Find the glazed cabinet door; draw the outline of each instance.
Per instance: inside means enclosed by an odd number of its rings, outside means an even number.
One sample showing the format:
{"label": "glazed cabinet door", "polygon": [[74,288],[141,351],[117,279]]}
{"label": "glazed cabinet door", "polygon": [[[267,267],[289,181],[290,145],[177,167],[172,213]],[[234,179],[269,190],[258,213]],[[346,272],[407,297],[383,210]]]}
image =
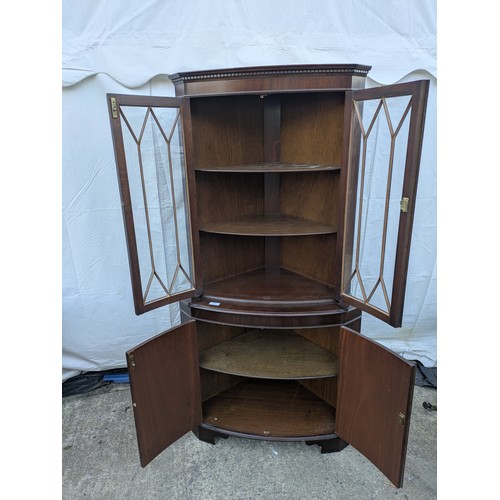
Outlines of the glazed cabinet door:
{"label": "glazed cabinet door", "polygon": [[340,334],[340,348],[336,431],[339,436],[350,444],[367,458],[398,487],[402,486],[410,420],[415,373],[415,366],[411,363],[377,343],[346,327],[342,327]]}
{"label": "glazed cabinet door", "polygon": [[123,213],[135,310],[137,315],[166,304],[193,296],[196,286],[195,262],[198,245],[195,239],[197,234],[192,228],[195,210],[194,182],[187,166],[190,162],[191,136],[189,101],[176,98],[108,94],[108,103]]}
{"label": "glazed cabinet door", "polygon": [[353,91],[347,93],[347,102],[351,104],[346,114],[346,122],[350,124],[348,156],[345,160],[347,170],[343,178],[345,196],[344,217],[340,226],[342,268],[340,288],[342,300],[396,327],[401,327],[412,230],[429,81],[417,81],[407,83]]}
{"label": "glazed cabinet door", "polygon": [[166,448],[185,434],[196,429],[202,422],[201,397],[195,321],[190,321],[148,340],[126,353],[141,465],[144,467]]}

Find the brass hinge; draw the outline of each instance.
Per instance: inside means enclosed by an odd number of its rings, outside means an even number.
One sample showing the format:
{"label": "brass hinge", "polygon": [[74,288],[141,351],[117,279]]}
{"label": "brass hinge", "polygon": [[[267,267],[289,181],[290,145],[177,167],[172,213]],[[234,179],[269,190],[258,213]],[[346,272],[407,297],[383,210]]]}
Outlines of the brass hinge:
{"label": "brass hinge", "polygon": [[128,358],[129,362],[129,367],[130,365],[131,370],[134,370],[136,366],[135,359],[133,354],[129,354]]}
{"label": "brass hinge", "polygon": [[401,212],[405,212],[404,213],[408,212],[409,198],[407,197],[403,197],[400,202]]}
{"label": "brass hinge", "polygon": [[406,417],[403,413],[400,412],[398,415],[398,419],[400,424],[404,426],[405,425]]}
{"label": "brass hinge", "polygon": [[117,119],[118,118],[118,114],[117,107],[116,98],[112,97],[110,98],[111,104],[112,115],[113,119]]}

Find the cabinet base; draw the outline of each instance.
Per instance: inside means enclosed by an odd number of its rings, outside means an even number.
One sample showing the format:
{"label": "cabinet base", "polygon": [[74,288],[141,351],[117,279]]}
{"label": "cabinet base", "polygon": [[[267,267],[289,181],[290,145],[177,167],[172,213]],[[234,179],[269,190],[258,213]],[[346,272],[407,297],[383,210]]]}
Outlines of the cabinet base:
{"label": "cabinet base", "polygon": [[308,445],[316,445],[320,446],[322,454],[327,453],[339,452],[340,451],[347,447],[349,443],[343,440],[339,437],[331,438],[332,439],[313,441],[306,441],[305,444]]}
{"label": "cabinet base", "polygon": [[318,437],[312,440],[307,438],[264,438],[261,436],[256,436],[218,429],[212,427],[206,424],[203,424],[193,431],[200,441],[215,445],[218,438],[226,439],[230,436],[252,439],[279,441],[300,441],[305,442],[306,445],[318,445],[321,449],[321,453],[328,453],[339,452],[349,445],[348,443],[335,435],[324,436],[324,438]]}
{"label": "cabinet base", "polygon": [[195,430],[193,431],[196,436],[202,441],[210,444],[215,445],[217,437],[218,438],[226,439],[230,436],[204,427],[200,426]]}

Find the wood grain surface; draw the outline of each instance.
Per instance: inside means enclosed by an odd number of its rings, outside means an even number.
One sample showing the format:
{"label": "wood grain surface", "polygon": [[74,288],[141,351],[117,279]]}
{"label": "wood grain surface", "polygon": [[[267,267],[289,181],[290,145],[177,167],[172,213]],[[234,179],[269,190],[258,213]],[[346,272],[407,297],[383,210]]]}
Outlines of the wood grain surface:
{"label": "wood grain surface", "polygon": [[322,348],[300,336],[288,330],[252,330],[200,352],[200,366],[207,369],[230,374],[259,378],[276,379],[294,379],[332,377],[338,374],[338,359],[336,355]]}
{"label": "wood grain surface", "polygon": [[269,438],[300,437],[328,435],[335,432],[335,409],[313,394],[295,381],[272,381],[249,379],[207,401],[203,405],[204,422],[223,429]]}
{"label": "wood grain surface", "polygon": [[285,236],[306,235],[333,234],[336,230],[335,226],[324,224],[310,220],[284,214],[257,214],[229,221],[208,223],[202,225],[200,229],[206,232],[225,234],[261,236]]}

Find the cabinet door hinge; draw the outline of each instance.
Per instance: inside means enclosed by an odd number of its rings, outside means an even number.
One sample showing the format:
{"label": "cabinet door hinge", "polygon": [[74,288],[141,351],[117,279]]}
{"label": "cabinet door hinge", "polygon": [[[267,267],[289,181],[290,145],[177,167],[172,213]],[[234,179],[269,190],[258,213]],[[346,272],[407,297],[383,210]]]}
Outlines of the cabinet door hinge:
{"label": "cabinet door hinge", "polygon": [[404,426],[406,421],[406,416],[402,413],[400,412],[398,415],[398,419],[400,424]]}
{"label": "cabinet door hinge", "polygon": [[408,213],[409,199],[408,197],[403,197],[400,202],[401,212]]}
{"label": "cabinet door hinge", "polygon": [[117,119],[118,118],[118,114],[117,107],[116,98],[112,97],[110,99],[111,104],[112,116],[113,119]]}
{"label": "cabinet door hinge", "polygon": [[129,365],[131,370],[134,370],[136,366],[135,359],[133,354],[129,354],[128,359],[129,361]]}

